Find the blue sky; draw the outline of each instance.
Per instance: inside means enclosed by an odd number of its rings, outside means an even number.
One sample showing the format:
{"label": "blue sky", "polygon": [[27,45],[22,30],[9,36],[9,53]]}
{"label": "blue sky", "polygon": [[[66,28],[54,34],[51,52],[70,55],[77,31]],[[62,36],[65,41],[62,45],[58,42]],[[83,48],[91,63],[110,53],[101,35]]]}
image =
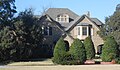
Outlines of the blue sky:
{"label": "blue sky", "polygon": [[43,8],[49,8],[47,7],[58,8],[68,8],[72,10],[74,12],[79,15],[83,15],[84,14],[88,11],[91,13],[91,17],[98,17],[96,18],[100,19],[103,23],[105,19],[105,17],[112,15],[115,10],[117,4],[119,4],[120,2],[119,0],[16,0],[15,5],[16,3],[17,9],[18,12],[25,10],[24,9],[30,8],[34,8],[35,12],[36,15],[40,15],[43,10]]}

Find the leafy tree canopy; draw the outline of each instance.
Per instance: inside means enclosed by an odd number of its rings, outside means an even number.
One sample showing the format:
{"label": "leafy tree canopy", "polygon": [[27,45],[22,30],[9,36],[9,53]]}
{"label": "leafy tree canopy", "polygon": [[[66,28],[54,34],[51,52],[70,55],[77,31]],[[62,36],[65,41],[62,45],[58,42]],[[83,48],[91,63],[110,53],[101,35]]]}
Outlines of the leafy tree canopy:
{"label": "leafy tree canopy", "polygon": [[16,7],[14,3],[15,3],[15,0],[0,0],[0,23],[5,23],[3,24],[7,23],[6,24],[11,22],[9,21],[13,18],[14,14],[14,13],[18,12],[16,11]]}
{"label": "leafy tree canopy", "polygon": [[104,38],[105,40],[106,36],[110,36],[109,35],[114,37],[117,42],[120,48],[120,4],[118,4],[116,8],[116,11],[113,13],[114,14],[108,17],[106,17],[105,22],[105,24],[103,28],[101,29],[100,36]]}

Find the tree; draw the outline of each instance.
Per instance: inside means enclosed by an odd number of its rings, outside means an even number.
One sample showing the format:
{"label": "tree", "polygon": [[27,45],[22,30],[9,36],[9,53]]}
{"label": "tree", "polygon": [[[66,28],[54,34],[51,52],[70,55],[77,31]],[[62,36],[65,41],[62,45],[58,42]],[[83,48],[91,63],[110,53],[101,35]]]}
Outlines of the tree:
{"label": "tree", "polygon": [[107,37],[102,49],[102,61],[109,62],[116,58],[116,56],[117,58],[119,54],[118,53],[118,47],[117,43],[113,37],[112,36],[108,36],[110,37]]}
{"label": "tree", "polygon": [[95,50],[94,45],[90,37],[91,36],[87,37],[84,41],[84,45],[86,52],[87,59],[93,59],[95,56]]}
{"label": "tree", "polygon": [[116,8],[116,11],[113,13],[114,14],[108,17],[106,17],[105,22],[105,24],[103,28],[102,27],[103,31],[102,29],[100,34],[104,39],[104,41],[106,37],[109,36],[113,36],[117,42],[117,43],[119,46],[119,51],[120,49],[120,4],[118,4]]}
{"label": "tree", "polygon": [[1,55],[0,60],[10,60],[10,59],[14,53],[16,51],[12,48],[15,48],[15,37],[13,33],[11,28],[7,26],[3,28],[4,29],[0,31],[0,57]]}
{"label": "tree", "polygon": [[14,52],[13,47],[15,47],[14,43],[15,45],[15,40],[14,39],[15,37],[13,33],[12,24],[14,20],[13,21],[14,16],[13,18],[14,14],[14,13],[18,12],[16,11],[16,7],[14,3],[16,1],[14,0],[0,0],[0,52],[1,60],[11,59],[9,58],[13,57],[10,55],[13,55],[15,51]]}
{"label": "tree", "polygon": [[[9,58],[9,60],[14,60],[28,59],[32,57],[33,51],[34,49],[32,48],[38,47],[40,46],[42,41],[42,37],[41,26],[37,24],[38,20],[38,19],[34,17],[33,12],[30,8],[29,10],[27,10],[23,12],[20,12],[23,14],[19,14],[19,15],[16,19],[14,23],[12,24],[12,28],[11,26],[7,26],[3,27],[1,31],[0,32],[0,56],[3,57],[4,57],[4,59],[8,60],[7,58]],[[6,51],[8,52],[5,52]]]}
{"label": "tree", "polygon": [[60,38],[56,44],[54,50],[53,57],[54,55],[53,60],[53,62],[59,64],[60,64],[65,61],[63,61],[64,57],[65,53],[66,55],[66,51],[65,44],[63,38]]}
{"label": "tree", "polygon": [[[16,40],[18,48],[18,51],[20,52],[16,53],[21,55],[20,59],[21,58],[22,60],[22,58],[26,59],[31,57],[32,56],[32,52],[35,47],[39,47],[40,46],[42,41],[42,37],[41,26],[37,24],[38,20],[35,16],[34,18],[33,10],[31,9],[27,9],[24,11],[19,13],[19,14],[15,23],[14,24],[14,31],[16,35]],[[26,56],[27,55],[29,56]]]}
{"label": "tree", "polygon": [[12,21],[14,14],[15,12],[16,14],[16,8],[15,3],[14,5],[15,0],[0,0],[0,24],[4,24],[0,27],[2,27],[6,25],[10,25],[10,24],[13,20]]}
{"label": "tree", "polygon": [[116,11],[120,11],[120,5],[119,3],[116,7]]}
{"label": "tree", "polygon": [[83,44],[79,39],[75,39],[70,48],[70,51],[69,51],[73,57],[73,60],[77,61],[74,63],[77,64],[75,63],[79,64],[83,64],[86,60],[86,55],[85,48]]}

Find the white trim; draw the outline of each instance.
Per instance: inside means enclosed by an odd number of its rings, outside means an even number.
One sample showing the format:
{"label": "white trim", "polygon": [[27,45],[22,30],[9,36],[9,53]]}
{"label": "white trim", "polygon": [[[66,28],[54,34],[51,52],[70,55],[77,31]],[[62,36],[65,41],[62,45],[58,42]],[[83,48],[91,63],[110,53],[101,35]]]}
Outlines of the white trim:
{"label": "white trim", "polygon": [[91,34],[93,37],[94,33],[94,28],[91,28]]}
{"label": "white trim", "polygon": [[57,16],[56,21],[60,22],[69,23],[69,16],[66,14],[60,14],[62,15],[58,15],[58,18]]}

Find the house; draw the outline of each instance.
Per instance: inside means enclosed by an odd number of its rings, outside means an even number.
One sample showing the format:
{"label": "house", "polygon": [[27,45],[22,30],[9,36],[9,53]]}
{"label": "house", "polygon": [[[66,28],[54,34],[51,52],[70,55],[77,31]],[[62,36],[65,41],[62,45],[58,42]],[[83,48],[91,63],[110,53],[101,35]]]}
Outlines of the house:
{"label": "house", "polygon": [[103,24],[99,19],[95,18],[93,18],[91,17],[89,11],[88,13],[81,16],[78,15],[69,9],[67,8],[50,8],[40,17],[39,22],[41,24],[43,32],[42,30],[43,35],[44,33],[43,45],[48,46],[52,48],[54,48],[54,47],[56,43],[62,35],[64,37],[65,43],[70,46],[73,42],[74,39],[77,38],[81,40],[82,41],[84,41],[85,38],[89,36],[90,36],[94,44],[94,46],[97,54],[98,51],[99,53],[98,47],[103,44],[103,40],[102,39],[97,33],[99,31]]}

